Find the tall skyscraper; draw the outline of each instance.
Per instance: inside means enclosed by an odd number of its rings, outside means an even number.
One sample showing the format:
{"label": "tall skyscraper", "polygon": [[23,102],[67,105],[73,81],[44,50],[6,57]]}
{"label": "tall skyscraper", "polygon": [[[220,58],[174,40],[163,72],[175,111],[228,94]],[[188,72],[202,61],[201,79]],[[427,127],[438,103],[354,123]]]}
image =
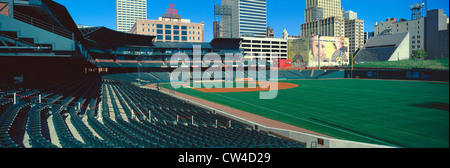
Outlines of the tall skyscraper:
{"label": "tall skyscraper", "polygon": [[320,32],[321,36],[342,37],[346,36],[345,35],[344,23],[345,24],[343,17],[343,12],[341,6],[341,0],[306,0],[305,17],[305,23],[301,24],[301,36],[306,37],[313,36],[318,34],[318,21],[320,18]]}
{"label": "tall skyscraper", "polygon": [[129,32],[132,27],[135,23],[137,18],[138,19],[147,19],[147,0],[116,0],[116,19],[117,31],[124,32]]}
{"label": "tall skyscraper", "polygon": [[323,17],[319,19],[325,19],[331,17],[338,17],[336,16],[342,17],[341,0],[306,0],[305,18],[305,22],[310,22],[315,21],[317,20],[314,8],[316,7],[320,7],[324,10],[321,11],[324,12],[320,15]]}
{"label": "tall skyscraper", "polygon": [[[245,37],[266,37],[267,19],[267,11],[266,0],[222,0],[222,5],[227,5],[232,7],[232,38]],[[224,20],[225,26],[230,24],[226,24],[226,20]]]}

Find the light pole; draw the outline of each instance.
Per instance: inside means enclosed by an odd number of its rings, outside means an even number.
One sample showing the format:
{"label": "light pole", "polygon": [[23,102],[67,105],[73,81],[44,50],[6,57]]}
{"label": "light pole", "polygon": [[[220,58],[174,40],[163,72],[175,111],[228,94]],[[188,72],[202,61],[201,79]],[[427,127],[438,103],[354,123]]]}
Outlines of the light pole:
{"label": "light pole", "polygon": [[137,63],[138,68],[137,66],[138,74],[138,78],[137,80],[140,87],[141,85],[141,76],[140,78],[141,68],[142,64],[141,63],[143,60],[142,56],[139,54],[136,58],[138,65]]}
{"label": "light pole", "polygon": [[322,15],[323,11],[322,13],[323,8],[321,7],[315,7],[316,11],[316,16],[318,23],[318,47],[319,45],[318,50],[318,69],[321,70],[321,48],[320,35],[321,37],[320,28]]}
{"label": "light pole", "polygon": [[351,68],[351,80],[353,77],[354,63],[354,55],[353,54],[351,55],[352,57],[351,56],[352,60],[351,65],[352,63]]}

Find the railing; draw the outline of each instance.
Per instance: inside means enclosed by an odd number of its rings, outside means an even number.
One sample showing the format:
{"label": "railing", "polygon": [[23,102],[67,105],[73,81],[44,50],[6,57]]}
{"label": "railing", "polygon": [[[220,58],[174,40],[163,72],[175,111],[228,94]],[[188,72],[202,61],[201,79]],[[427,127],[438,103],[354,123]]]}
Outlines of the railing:
{"label": "railing", "polygon": [[12,37],[6,34],[2,33],[1,35],[0,33],[0,36],[2,36],[10,39],[16,41],[15,45],[16,44],[17,46],[17,42],[18,42],[28,45],[32,46],[36,46],[36,44],[31,43],[24,40],[22,40],[19,38]]}
{"label": "railing", "polygon": [[55,26],[46,22],[32,17],[17,11],[14,11],[14,19],[18,20],[31,25],[42,29],[53,33],[64,37],[69,39],[73,39],[73,33],[64,29]]}

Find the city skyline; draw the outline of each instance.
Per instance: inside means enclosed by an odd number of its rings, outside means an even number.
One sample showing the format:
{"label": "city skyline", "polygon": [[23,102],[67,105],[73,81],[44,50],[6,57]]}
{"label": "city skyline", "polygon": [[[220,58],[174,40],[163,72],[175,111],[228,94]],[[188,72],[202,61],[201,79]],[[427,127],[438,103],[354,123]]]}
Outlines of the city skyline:
{"label": "city skyline", "polygon": [[[86,1],[52,0],[0,0],[0,151],[37,148],[46,149],[150,149],[155,156],[144,155],[152,163],[160,162],[170,167],[203,165],[215,167],[233,166],[238,164],[275,167],[298,162],[299,155],[302,160],[309,161],[301,156],[306,151],[333,149],[416,149],[449,148],[449,32],[448,2],[432,3],[426,12],[421,4],[413,2],[427,0],[369,1],[337,0],[306,0],[286,1],[264,0],[222,0],[224,5],[217,5],[219,0],[182,1],[176,0],[108,0]],[[415,156],[424,161],[423,154],[439,161],[437,152],[420,152]],[[322,165],[323,156],[311,155],[318,159],[316,166]],[[119,31],[132,24],[132,31]],[[259,148],[257,153],[241,151]],[[205,25],[210,37],[204,39]],[[364,33],[365,24],[368,30],[374,33]],[[218,38],[211,39],[211,31]],[[357,158],[353,162],[366,160]],[[264,34],[267,24],[271,25]]]}
{"label": "city skyline", "polygon": [[[365,31],[369,32],[373,31],[375,22],[385,21],[388,18],[403,18],[409,20],[411,19],[410,5],[421,2],[421,0],[398,0],[394,1],[380,0],[375,3],[367,1],[349,0],[342,0],[342,6],[345,11],[351,10],[358,13],[358,18],[365,20]],[[210,41],[213,37],[214,5],[221,4],[221,0],[200,0],[205,3],[193,3],[190,1],[172,0],[168,1],[158,1],[148,0],[147,9],[147,19],[154,19],[166,12],[166,8],[169,8],[169,4],[175,4],[175,7],[184,18],[189,18],[193,22],[205,22],[205,41]],[[116,30],[116,1],[106,0],[89,1],[85,0],[72,1],[58,0],[54,1],[65,5],[72,16],[76,24],[81,24],[87,26],[104,26],[111,29]],[[304,10],[306,6],[306,1],[280,0],[279,1],[267,0],[267,24],[275,30],[275,37],[281,37],[283,29],[286,28],[290,35],[300,35],[300,24],[304,23]],[[443,9],[445,14],[449,17],[449,2],[445,0],[428,0],[428,9]],[[202,8],[202,12],[198,11]]]}

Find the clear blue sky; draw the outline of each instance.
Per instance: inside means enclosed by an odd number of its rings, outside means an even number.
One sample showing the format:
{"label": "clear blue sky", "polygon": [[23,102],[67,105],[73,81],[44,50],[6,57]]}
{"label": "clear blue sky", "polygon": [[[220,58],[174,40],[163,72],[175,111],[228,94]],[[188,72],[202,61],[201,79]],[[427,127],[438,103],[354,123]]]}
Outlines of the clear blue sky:
{"label": "clear blue sky", "polygon": [[[416,3],[422,2],[422,0],[342,0],[342,6],[345,11],[350,10],[358,13],[358,18],[365,20],[365,31],[373,31],[375,22],[383,21],[387,18],[404,18],[409,20],[411,17],[410,5]],[[205,22],[205,41],[210,41],[213,37],[213,33],[212,24],[214,20],[214,4],[221,4],[221,0],[148,0],[148,19],[156,19],[166,12],[169,4],[173,3],[178,10],[178,14],[196,23]],[[104,26],[114,30],[116,29],[115,12],[115,0],[53,0],[65,6],[66,6],[76,23],[79,24],[94,26]],[[276,37],[280,37],[285,26],[290,35],[300,35],[300,24],[304,22],[304,11],[306,4],[306,0],[267,0],[268,20],[270,27],[274,28]],[[428,9],[443,9],[445,14],[449,16],[449,0],[428,0]]]}

